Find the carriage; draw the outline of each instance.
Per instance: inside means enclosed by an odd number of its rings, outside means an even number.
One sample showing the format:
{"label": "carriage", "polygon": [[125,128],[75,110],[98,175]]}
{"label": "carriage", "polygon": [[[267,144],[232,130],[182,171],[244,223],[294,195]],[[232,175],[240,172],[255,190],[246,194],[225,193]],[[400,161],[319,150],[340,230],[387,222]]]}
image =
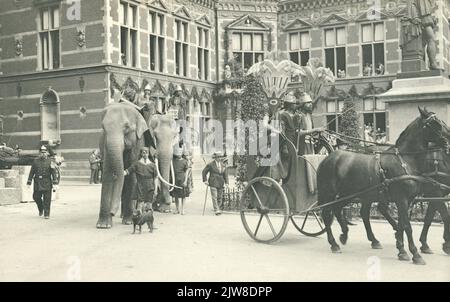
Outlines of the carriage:
{"label": "carriage", "polygon": [[[337,207],[370,193],[383,194],[392,186],[397,186],[409,181],[413,181],[446,192],[450,192],[450,186],[441,183],[434,178],[449,175],[439,171],[438,166],[445,162],[438,157],[447,156],[450,152],[448,137],[450,137],[449,128],[434,116],[435,114],[419,109],[422,115],[407,128],[400,144],[381,150],[367,150],[365,159],[371,161],[376,165],[381,155],[393,159],[392,170],[397,172],[387,179],[382,168],[370,170],[374,175],[362,179],[368,181],[367,186],[343,189],[350,193],[340,196],[331,183],[323,182],[324,179],[334,177],[334,175],[324,174],[325,171],[331,172],[335,167],[318,170],[320,163],[326,158],[328,164],[333,162],[333,154],[329,156],[333,149],[328,139],[320,134],[314,138],[315,155],[299,156],[295,145],[281,134],[282,144],[287,148],[290,160],[287,175],[283,175],[283,179],[271,176],[270,169],[266,169],[264,174],[261,170],[248,168],[249,179],[240,197],[240,214],[243,225],[250,237],[259,242],[270,243],[277,241],[282,237],[290,220],[298,231],[305,235],[315,237],[327,232],[325,225],[330,226],[333,218],[331,211],[335,206],[338,211],[339,217],[335,214],[341,226],[343,233],[340,238],[342,243],[346,244],[348,229],[346,219],[342,217]],[[263,88],[268,96],[276,96],[271,87],[279,83],[280,71],[271,62],[252,67],[262,78]],[[417,175],[408,173],[407,166],[403,158],[403,154],[414,154],[427,162],[432,163],[430,172]],[[407,215],[408,200],[406,196],[408,191],[396,196],[395,203],[401,206],[401,223],[397,226],[405,229],[410,219]],[[373,249],[382,247],[373,235],[368,221],[370,213],[368,211],[363,218]],[[406,231],[415,263],[420,264],[424,263],[413,244],[411,230]],[[416,201],[434,201],[445,206],[448,197],[428,195],[434,198],[419,196]],[[425,132],[432,138],[434,143],[445,144],[435,149],[423,148]],[[330,188],[329,196],[319,202],[317,184],[320,180],[321,185]],[[425,253],[431,252],[426,242],[426,233],[430,223],[426,221],[421,238],[422,245],[421,250]],[[400,260],[407,259],[403,246],[403,236],[396,239]],[[443,246],[445,252],[450,254],[450,237],[445,226],[444,237],[446,241]],[[333,253],[341,251],[333,238],[329,239]],[[429,207],[427,211],[434,215],[435,208]],[[364,204],[370,210],[370,198]],[[301,76],[304,70],[295,65]],[[394,221],[390,222],[396,230],[398,228]],[[304,86],[315,87],[306,81]],[[443,209],[444,215],[448,216],[447,210]],[[322,222],[322,217],[326,218],[326,223]],[[386,205],[386,200],[380,204]],[[363,166],[368,167],[365,161]],[[327,212],[325,217],[323,211]]]}
{"label": "carriage", "polygon": [[[267,243],[275,242],[282,237],[290,220],[297,230],[304,235],[311,237],[321,236],[326,230],[317,208],[317,195],[316,172],[318,166],[325,157],[335,149],[324,135],[320,134],[315,137],[314,149],[315,155],[297,155],[297,149],[292,142],[284,140],[291,158],[288,177],[282,180],[274,179],[270,175],[250,178],[241,194],[240,205],[240,216],[245,229],[251,238],[258,242]],[[249,165],[248,175],[255,175],[256,168]]]}

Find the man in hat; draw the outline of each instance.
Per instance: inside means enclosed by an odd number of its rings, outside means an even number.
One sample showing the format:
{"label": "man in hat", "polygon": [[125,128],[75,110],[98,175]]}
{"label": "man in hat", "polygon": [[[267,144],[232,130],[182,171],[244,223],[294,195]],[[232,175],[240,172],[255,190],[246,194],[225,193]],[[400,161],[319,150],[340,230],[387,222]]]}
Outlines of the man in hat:
{"label": "man in hat", "polygon": [[98,184],[99,182],[99,171],[101,159],[100,158],[99,153],[97,149],[94,149],[89,157],[90,168],[91,170],[90,184],[94,184],[92,183]]}
{"label": "man in hat", "polygon": [[45,146],[40,146],[40,154],[38,158],[34,160],[29,175],[27,183],[30,187],[33,180],[34,182],[33,200],[36,202],[39,212],[39,216],[44,216],[45,219],[49,219],[50,215],[50,211],[52,194],[52,189],[56,190],[58,186],[58,180],[56,171],[56,167],[48,156],[47,149]]}
{"label": "man in hat", "polygon": [[300,98],[299,105],[299,113],[297,122],[299,127],[296,130],[298,136],[297,139],[296,145],[298,149],[298,154],[301,155],[310,154],[314,154],[314,145],[311,135],[325,131],[325,127],[315,128],[314,129],[312,117],[313,107],[313,102],[309,94],[303,93]]}
{"label": "man in hat", "polygon": [[296,113],[297,101],[293,91],[292,91],[286,95],[284,101],[283,109],[279,112],[278,117],[280,121],[281,131],[286,137],[288,139],[295,145],[297,140],[296,127]]}
{"label": "man in hat", "polygon": [[[224,186],[228,186],[229,181],[226,167],[224,163],[225,156],[220,152],[214,152],[213,157],[214,161],[213,161],[206,165],[202,172],[203,181],[206,185],[210,187],[213,205],[214,210],[216,215],[220,215],[221,211]],[[209,177],[207,181],[207,179],[209,173]]]}

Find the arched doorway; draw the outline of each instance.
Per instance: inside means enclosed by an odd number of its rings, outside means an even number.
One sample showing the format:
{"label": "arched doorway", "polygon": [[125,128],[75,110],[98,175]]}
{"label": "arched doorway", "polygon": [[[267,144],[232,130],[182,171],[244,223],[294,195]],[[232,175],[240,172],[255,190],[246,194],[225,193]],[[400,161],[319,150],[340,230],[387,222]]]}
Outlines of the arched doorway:
{"label": "arched doorway", "polygon": [[56,146],[61,144],[60,127],[60,102],[58,94],[54,90],[49,87],[42,95],[40,101],[41,128],[41,144],[47,144],[51,146]]}

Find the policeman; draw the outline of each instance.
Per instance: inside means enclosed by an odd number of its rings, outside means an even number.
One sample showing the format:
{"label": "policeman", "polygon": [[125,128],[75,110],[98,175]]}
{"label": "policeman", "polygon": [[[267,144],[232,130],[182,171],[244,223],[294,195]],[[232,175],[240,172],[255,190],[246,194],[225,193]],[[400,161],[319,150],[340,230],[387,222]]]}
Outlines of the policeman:
{"label": "policeman", "polygon": [[32,180],[34,180],[34,184],[33,199],[36,203],[39,211],[39,216],[44,216],[45,219],[49,219],[50,215],[50,210],[52,194],[52,188],[56,191],[58,184],[56,169],[50,158],[48,158],[47,148],[41,145],[40,150],[39,158],[35,159],[31,168],[27,183],[30,187]]}

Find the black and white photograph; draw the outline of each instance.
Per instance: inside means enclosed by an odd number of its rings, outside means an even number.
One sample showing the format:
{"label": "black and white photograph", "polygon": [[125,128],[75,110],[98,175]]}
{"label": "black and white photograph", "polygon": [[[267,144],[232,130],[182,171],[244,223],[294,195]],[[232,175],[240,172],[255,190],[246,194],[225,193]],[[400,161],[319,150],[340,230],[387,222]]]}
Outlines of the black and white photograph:
{"label": "black and white photograph", "polygon": [[268,297],[278,294],[271,284],[281,282],[450,282],[450,79],[450,0],[0,0],[0,282],[153,282],[178,284],[166,296],[203,298]]}

